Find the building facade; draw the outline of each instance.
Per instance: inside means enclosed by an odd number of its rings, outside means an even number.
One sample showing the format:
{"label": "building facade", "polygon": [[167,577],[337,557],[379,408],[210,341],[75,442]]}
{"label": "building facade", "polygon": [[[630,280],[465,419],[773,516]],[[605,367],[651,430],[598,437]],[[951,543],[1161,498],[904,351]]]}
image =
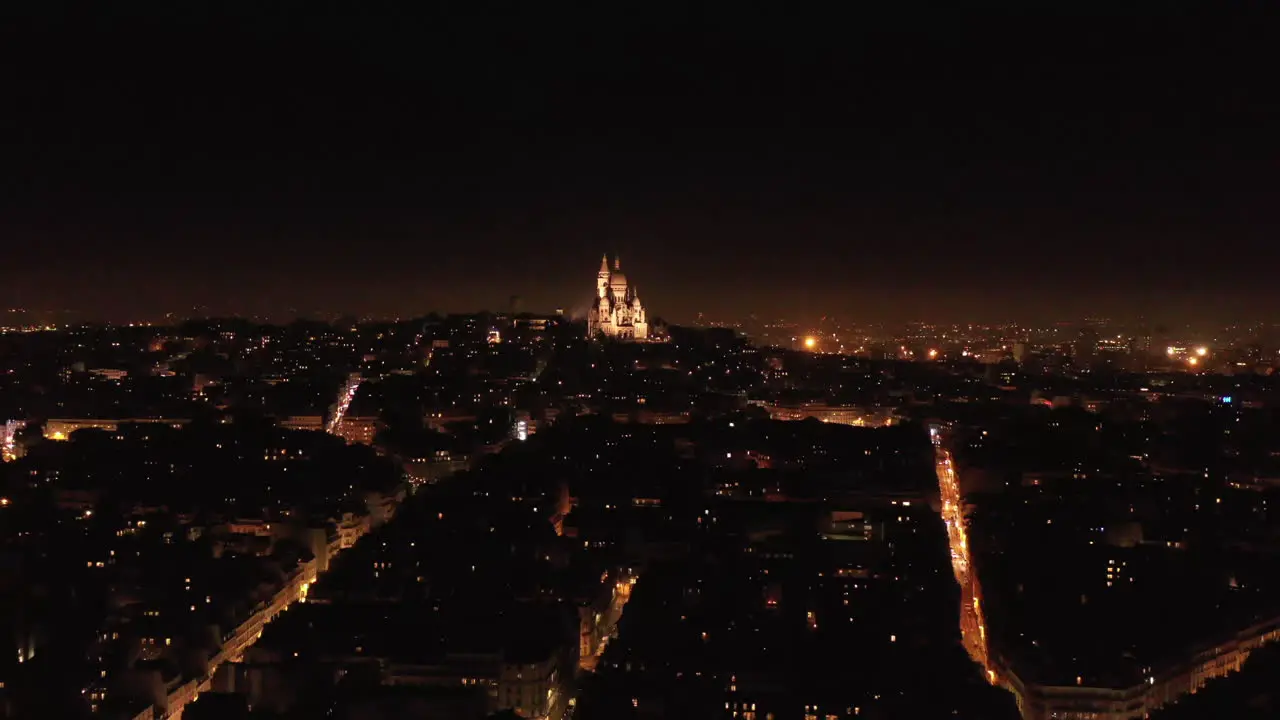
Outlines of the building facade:
{"label": "building facade", "polygon": [[613,271],[609,269],[608,258],[605,254],[597,276],[596,296],[588,316],[588,337],[594,338],[602,335],[607,338],[626,341],[643,341],[649,339],[649,326],[646,313],[634,286],[629,286],[626,276],[620,271],[620,259],[615,257]]}

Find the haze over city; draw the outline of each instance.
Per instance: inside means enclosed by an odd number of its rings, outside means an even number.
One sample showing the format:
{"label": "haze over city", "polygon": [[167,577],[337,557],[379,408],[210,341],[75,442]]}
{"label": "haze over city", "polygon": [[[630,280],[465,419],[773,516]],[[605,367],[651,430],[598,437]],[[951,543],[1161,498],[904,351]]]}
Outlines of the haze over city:
{"label": "haze over city", "polygon": [[836,23],[814,14],[743,8],[707,14],[652,5],[579,11],[542,6],[492,13],[475,8],[354,9],[199,3],[96,8],[79,15],[29,7],[7,9],[1,54],[7,69],[0,224],[8,255],[0,270],[0,305],[47,310],[69,308],[106,320],[129,320],[202,307],[215,314],[345,313],[402,318],[428,310],[498,309],[516,294],[531,308],[573,307],[591,300],[569,289],[601,252],[617,252],[665,298],[663,315],[686,322],[697,316],[847,317],[862,321],[1049,321],[1099,315],[1176,322],[1259,319],[1274,301],[1276,113],[1268,69],[1270,13],[1202,13],[1185,7],[1010,9],[989,3],[969,11],[927,6],[856,12]]}

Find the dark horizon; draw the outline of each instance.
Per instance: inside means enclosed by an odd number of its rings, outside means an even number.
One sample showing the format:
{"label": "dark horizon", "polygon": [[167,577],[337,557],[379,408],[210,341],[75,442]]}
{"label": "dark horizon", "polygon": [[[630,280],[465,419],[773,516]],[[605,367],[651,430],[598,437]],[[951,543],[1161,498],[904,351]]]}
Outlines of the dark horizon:
{"label": "dark horizon", "polygon": [[310,8],[226,9],[212,4],[133,11],[111,7],[83,17],[47,7],[8,11],[0,39],[6,97],[0,145],[6,181],[0,188],[0,306],[74,309],[107,320],[143,319],[205,305],[211,314],[284,315],[291,308],[390,316],[503,308],[513,294],[530,310],[586,307],[601,252],[617,253],[652,315],[673,320],[835,316],[861,322],[1048,321],[1102,315],[1177,324],[1265,319],[1275,302],[1278,101],[1270,88],[1267,40],[1275,13],[1107,12],[1095,10],[943,12],[834,18],[611,9],[590,17],[530,9],[498,16],[417,9],[344,15]]}

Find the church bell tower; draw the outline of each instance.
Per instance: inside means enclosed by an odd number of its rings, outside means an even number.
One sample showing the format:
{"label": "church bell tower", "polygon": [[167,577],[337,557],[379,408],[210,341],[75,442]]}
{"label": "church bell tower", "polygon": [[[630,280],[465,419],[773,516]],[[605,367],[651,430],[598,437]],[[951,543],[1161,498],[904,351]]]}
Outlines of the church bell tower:
{"label": "church bell tower", "polygon": [[607,255],[603,255],[601,264],[597,278],[597,298],[604,298],[608,291],[610,279],[610,272],[608,266],[608,260]]}

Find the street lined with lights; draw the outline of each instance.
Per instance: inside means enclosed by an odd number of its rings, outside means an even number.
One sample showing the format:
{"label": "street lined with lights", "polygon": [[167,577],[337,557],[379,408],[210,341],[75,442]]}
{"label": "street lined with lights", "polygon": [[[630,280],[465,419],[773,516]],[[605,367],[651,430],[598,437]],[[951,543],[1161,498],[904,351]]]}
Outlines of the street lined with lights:
{"label": "street lined with lights", "polygon": [[947,528],[949,546],[954,575],[961,589],[960,628],[964,645],[971,658],[982,667],[989,682],[996,683],[997,675],[991,664],[979,583],[972,566],[958,481],[950,452],[944,447],[941,431],[935,427],[929,432],[935,448],[936,473],[939,483],[942,518]]}
{"label": "street lined with lights", "polygon": [[0,437],[0,461],[6,462],[10,462],[17,459],[16,435],[26,424],[24,421],[12,420],[5,423],[1,431],[3,433]]}
{"label": "street lined with lights", "polygon": [[361,376],[353,373],[340,391],[326,430],[329,434],[337,434],[341,428],[342,421],[354,398],[362,380]]}

